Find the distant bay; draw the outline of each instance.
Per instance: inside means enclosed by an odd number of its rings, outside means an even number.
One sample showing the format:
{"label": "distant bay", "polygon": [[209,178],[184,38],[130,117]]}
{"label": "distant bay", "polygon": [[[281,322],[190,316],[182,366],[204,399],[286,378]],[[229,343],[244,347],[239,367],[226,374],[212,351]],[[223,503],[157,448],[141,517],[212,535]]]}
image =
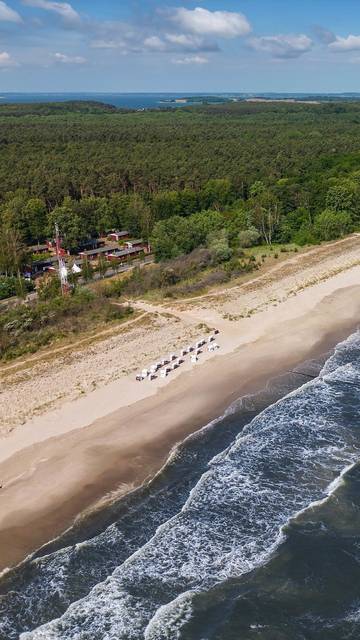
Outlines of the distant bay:
{"label": "distant bay", "polygon": [[360,93],[328,94],[290,93],[268,93],[264,92],[254,93],[212,93],[208,92],[198,93],[187,92],[169,93],[101,93],[95,92],[85,93],[16,93],[0,92],[0,104],[13,103],[34,103],[76,101],[80,100],[101,102],[113,105],[120,108],[139,110],[184,106],[184,99],[194,97],[194,101],[188,100],[186,104],[199,103],[201,98],[211,98],[211,102],[216,102],[217,97],[220,103],[225,100],[242,100],[257,97],[279,100],[352,100],[360,99]]}

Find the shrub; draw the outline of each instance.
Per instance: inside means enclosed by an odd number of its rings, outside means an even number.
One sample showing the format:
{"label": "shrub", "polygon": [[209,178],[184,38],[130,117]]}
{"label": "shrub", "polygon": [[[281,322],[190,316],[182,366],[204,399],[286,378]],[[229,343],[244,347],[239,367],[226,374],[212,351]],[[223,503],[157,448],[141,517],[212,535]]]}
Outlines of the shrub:
{"label": "shrub", "polygon": [[20,281],[17,277],[13,276],[0,276],[0,300],[3,300],[19,294],[19,289],[26,293],[34,290],[34,286],[32,282],[21,278]]}
{"label": "shrub", "polygon": [[238,237],[239,243],[241,247],[246,248],[256,245],[259,241],[260,237],[260,234],[255,227],[250,227],[249,229],[239,232]]}
{"label": "shrub", "polygon": [[208,235],[207,241],[207,245],[213,254],[216,261],[219,263],[228,261],[232,255],[232,251],[229,246],[227,231],[225,229],[221,229],[221,230],[217,232],[213,232]]}
{"label": "shrub", "polygon": [[351,214],[345,211],[337,211],[326,209],[316,217],[314,225],[316,235],[321,240],[329,241],[343,236],[353,229],[352,219]]}

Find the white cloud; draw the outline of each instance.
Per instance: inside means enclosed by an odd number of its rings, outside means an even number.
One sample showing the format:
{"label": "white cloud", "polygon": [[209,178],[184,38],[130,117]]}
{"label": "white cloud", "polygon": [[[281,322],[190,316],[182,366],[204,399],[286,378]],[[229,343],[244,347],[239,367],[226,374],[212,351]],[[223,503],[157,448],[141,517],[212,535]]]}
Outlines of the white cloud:
{"label": "white cloud", "polygon": [[350,35],[345,38],[337,36],[335,40],[329,44],[329,48],[336,51],[349,51],[360,50],[360,36]]}
{"label": "white cloud", "polygon": [[228,38],[247,35],[251,31],[251,27],[247,19],[243,14],[239,13],[224,11],[210,11],[206,9],[198,7],[192,10],[182,7],[175,10],[172,19],[184,30],[191,33]]}
{"label": "white cloud", "polygon": [[188,56],[181,58],[173,59],[172,62],[173,64],[184,65],[201,65],[206,64],[210,61],[206,57],[197,55],[198,56]]}
{"label": "white cloud", "polygon": [[152,36],[148,37],[144,40],[144,44],[145,48],[151,50],[151,51],[162,52],[166,50],[166,44],[160,37],[155,35],[156,36]]}
{"label": "white cloud", "polygon": [[83,64],[87,62],[86,58],[85,58],[81,56],[70,56],[66,54],[59,53],[55,53],[53,56],[55,60],[56,61],[63,64]]}
{"label": "white cloud", "polygon": [[19,66],[17,65],[19,64],[14,61],[9,53],[5,51],[1,52],[0,53],[0,68],[3,69],[15,66]]}
{"label": "white cloud", "polygon": [[203,39],[193,35],[185,34],[171,34],[167,33],[165,37],[168,42],[174,45],[178,46],[182,48],[193,49],[198,49],[203,47],[204,43]]}
{"label": "white cloud", "polygon": [[20,15],[3,1],[1,0],[0,3],[0,21],[6,21],[11,22],[18,23],[22,22],[22,19]]}
{"label": "white cloud", "polygon": [[33,7],[38,8],[55,13],[62,17],[64,21],[71,24],[80,22],[80,16],[70,4],[66,2],[60,2],[49,0],[23,0],[23,4]]}
{"label": "white cloud", "polygon": [[281,34],[273,36],[267,36],[252,38],[249,42],[250,46],[256,50],[269,53],[276,58],[296,58],[309,51],[312,47],[312,40],[307,36],[303,34],[294,34],[286,35]]}

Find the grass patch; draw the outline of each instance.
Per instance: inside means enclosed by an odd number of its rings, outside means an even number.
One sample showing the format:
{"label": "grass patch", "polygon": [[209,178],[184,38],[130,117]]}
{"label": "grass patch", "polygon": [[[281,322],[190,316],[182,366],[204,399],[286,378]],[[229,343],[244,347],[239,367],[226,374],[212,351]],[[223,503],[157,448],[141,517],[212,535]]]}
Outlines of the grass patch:
{"label": "grass patch", "polygon": [[132,309],[127,306],[113,305],[105,296],[97,295],[87,289],[82,288],[72,295],[64,297],[57,297],[48,301],[38,301],[27,305],[23,304],[0,314],[0,360],[8,361],[27,354],[32,354],[43,348],[65,339],[71,339],[102,325],[122,321],[132,313]]}

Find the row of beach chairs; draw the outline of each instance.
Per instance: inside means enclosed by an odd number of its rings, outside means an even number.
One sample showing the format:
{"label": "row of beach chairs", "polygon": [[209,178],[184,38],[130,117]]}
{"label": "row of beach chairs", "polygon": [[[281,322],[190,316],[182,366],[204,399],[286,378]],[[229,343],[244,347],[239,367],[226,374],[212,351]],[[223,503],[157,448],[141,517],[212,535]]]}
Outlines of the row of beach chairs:
{"label": "row of beach chairs", "polygon": [[150,369],[143,369],[136,377],[137,382],[147,379],[151,381],[155,379],[159,373],[160,378],[165,378],[173,371],[179,367],[184,363],[184,359],[189,353],[191,363],[197,363],[202,352],[202,348],[206,345],[209,352],[214,352],[220,348],[216,341],[216,337],[219,333],[219,330],[214,330],[214,333],[207,338],[202,338],[194,344],[182,349],[179,358],[176,354],[172,354],[168,357],[161,360],[150,366]]}

